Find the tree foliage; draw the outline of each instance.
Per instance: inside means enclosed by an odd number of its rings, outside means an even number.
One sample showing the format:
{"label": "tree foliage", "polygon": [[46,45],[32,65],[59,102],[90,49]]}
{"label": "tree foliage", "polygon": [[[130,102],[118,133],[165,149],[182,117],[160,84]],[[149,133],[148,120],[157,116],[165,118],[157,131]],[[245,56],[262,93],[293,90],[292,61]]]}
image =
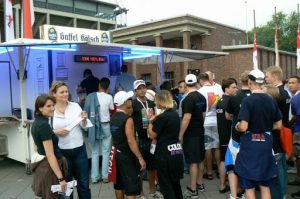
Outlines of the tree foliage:
{"label": "tree foliage", "polygon": [[[275,44],[275,38],[274,40],[275,30],[275,24],[277,23],[279,29],[278,31],[278,35],[279,49],[282,50],[291,52],[295,52],[296,50],[296,40],[297,36],[298,20],[298,16],[296,12],[293,12],[288,15],[281,12],[278,12],[276,18],[274,14],[271,20],[267,22],[267,24],[257,27],[256,28],[257,41],[257,45],[260,45],[272,48],[274,48]],[[252,28],[252,30],[248,32],[249,39],[249,43],[253,43],[253,35],[254,31]]]}

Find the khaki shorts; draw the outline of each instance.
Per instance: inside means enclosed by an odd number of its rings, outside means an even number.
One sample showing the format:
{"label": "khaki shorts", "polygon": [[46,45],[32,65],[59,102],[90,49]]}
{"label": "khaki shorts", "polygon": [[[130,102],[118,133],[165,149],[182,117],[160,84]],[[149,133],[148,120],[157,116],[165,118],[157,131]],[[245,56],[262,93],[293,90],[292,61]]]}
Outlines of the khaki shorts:
{"label": "khaki shorts", "polygon": [[293,153],[295,157],[300,157],[300,132],[296,132],[298,133],[294,133],[293,138]]}

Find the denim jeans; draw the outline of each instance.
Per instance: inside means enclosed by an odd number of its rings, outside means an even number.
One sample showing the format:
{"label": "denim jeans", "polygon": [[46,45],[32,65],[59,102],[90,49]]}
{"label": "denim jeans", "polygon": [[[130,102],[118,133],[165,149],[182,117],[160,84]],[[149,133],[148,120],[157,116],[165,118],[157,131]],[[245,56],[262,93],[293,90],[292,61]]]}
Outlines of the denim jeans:
{"label": "denim jeans", "polygon": [[[67,159],[68,163],[68,175],[66,179],[68,181],[69,181],[73,180],[73,176],[77,181],[77,190],[79,198],[80,199],[91,199],[91,192],[89,186],[89,174],[88,161],[86,149],[85,145],[83,145],[83,146],[72,149],[61,149],[62,152],[65,158]],[[73,197],[71,194],[70,198],[72,199]]]}
{"label": "denim jeans", "polygon": [[287,172],[286,157],[285,153],[280,153],[275,155],[275,159],[277,164],[277,177],[274,179],[272,184],[270,188],[271,189],[272,199],[283,199],[286,194],[287,190],[287,181],[288,183]]}
{"label": "denim jeans", "polygon": [[[102,123],[101,126],[102,130],[102,134],[101,135],[100,140],[96,140],[94,144],[91,146],[92,150],[92,159],[91,174],[91,178],[93,182],[100,180],[100,178],[105,179],[109,178],[108,177],[109,157],[112,145],[112,138],[110,130],[110,124],[108,123]],[[100,144],[101,142],[102,160],[102,169],[101,174],[100,176],[99,169],[99,162],[100,148]]]}

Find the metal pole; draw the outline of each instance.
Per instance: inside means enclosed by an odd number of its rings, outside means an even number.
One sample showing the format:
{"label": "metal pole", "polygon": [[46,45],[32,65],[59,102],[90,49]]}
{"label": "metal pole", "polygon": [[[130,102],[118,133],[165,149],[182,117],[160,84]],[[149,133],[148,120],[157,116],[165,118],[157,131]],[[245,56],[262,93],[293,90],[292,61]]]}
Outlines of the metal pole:
{"label": "metal pole", "polygon": [[20,95],[21,115],[21,137],[22,135],[24,139],[27,146],[25,150],[26,164],[26,173],[29,174],[31,173],[30,168],[30,160],[31,162],[29,155],[30,157],[29,150],[30,150],[28,144],[29,146],[29,138],[27,134],[28,132],[29,125],[26,124],[27,118],[27,107],[26,103],[25,86],[25,81],[26,81],[24,77],[25,70],[24,63],[24,51],[23,53],[24,47],[18,47],[18,51],[19,67],[19,74],[20,80],[19,78],[20,84]]}
{"label": "metal pole", "polygon": [[160,54],[160,84],[164,82],[164,51],[162,50]]}
{"label": "metal pole", "polygon": [[246,23],[246,28],[245,26],[246,36],[246,44],[248,45],[249,40],[247,39],[249,39],[248,36],[247,27],[248,29],[247,24],[248,24],[247,15],[247,1],[245,1],[245,12],[246,14],[245,15],[246,19],[245,17]]}

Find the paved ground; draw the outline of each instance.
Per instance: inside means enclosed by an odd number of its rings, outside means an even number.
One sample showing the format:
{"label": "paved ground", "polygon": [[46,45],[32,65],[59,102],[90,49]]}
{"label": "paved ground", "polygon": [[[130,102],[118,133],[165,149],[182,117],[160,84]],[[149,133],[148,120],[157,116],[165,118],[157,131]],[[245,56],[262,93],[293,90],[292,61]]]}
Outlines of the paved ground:
{"label": "paved ground", "polygon": [[[0,199],[34,199],[36,198],[31,190],[31,186],[32,176],[26,174],[24,164],[14,161],[10,159],[0,160]],[[93,199],[114,199],[114,193],[112,184],[102,184],[100,183],[95,185],[91,184],[92,196]],[[215,177],[215,179],[211,181],[207,180],[205,181],[206,191],[205,193],[201,194],[199,198],[226,199],[228,198],[228,193],[224,194],[220,194],[218,191],[218,181]],[[288,186],[288,192],[291,193],[300,190],[300,187],[292,186]],[[188,183],[189,178],[187,174],[181,183],[184,191],[184,189]],[[144,189],[146,194],[148,193],[147,182],[144,181]],[[292,179],[293,174],[288,176]],[[291,198],[288,193],[287,199]]]}

